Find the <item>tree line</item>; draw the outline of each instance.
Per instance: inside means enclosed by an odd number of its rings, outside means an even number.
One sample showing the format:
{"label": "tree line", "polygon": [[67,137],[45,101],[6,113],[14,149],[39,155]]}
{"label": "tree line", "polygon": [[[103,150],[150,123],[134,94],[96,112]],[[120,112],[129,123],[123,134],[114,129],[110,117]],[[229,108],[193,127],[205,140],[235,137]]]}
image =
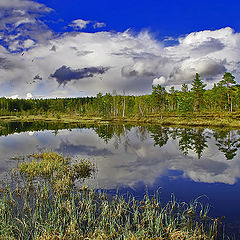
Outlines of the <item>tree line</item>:
{"label": "tree line", "polygon": [[45,99],[12,99],[4,97],[0,98],[0,116],[9,115],[49,115],[72,114],[83,116],[121,117],[127,117],[136,116],[140,117],[169,112],[176,113],[207,112],[231,112],[240,110],[240,85],[236,84],[235,78],[230,72],[225,72],[221,80],[210,89],[206,89],[206,84],[201,80],[200,76],[197,72],[190,86],[183,84],[180,90],[176,90],[173,85],[167,92],[166,88],[160,85],[152,86],[152,93],[148,95],[134,96],[119,95],[115,90],[112,94],[108,93],[104,94],[98,93],[96,97],[65,98]]}

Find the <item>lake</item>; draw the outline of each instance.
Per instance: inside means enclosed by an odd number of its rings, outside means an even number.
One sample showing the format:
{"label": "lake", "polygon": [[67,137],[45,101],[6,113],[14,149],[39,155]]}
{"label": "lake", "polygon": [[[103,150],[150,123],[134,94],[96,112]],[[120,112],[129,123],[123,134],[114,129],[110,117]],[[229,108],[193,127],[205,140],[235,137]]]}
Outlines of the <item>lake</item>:
{"label": "lake", "polygon": [[0,179],[5,181],[8,172],[17,165],[16,157],[46,150],[51,150],[72,156],[76,159],[88,159],[95,165],[97,170],[93,177],[84,183],[95,189],[103,189],[110,193],[118,192],[123,193],[129,192],[139,198],[147,191],[151,194],[158,190],[163,202],[168,201],[171,197],[173,193],[177,200],[189,202],[199,197],[201,202],[210,205],[210,216],[219,217],[225,216],[226,231],[239,234],[240,224],[240,210],[239,206],[240,198],[240,149],[240,130],[192,128],[182,128],[164,127],[153,125],[140,126],[103,124],[101,125],[85,124],[69,125],[65,124],[39,123],[9,123],[4,125],[0,132]]}

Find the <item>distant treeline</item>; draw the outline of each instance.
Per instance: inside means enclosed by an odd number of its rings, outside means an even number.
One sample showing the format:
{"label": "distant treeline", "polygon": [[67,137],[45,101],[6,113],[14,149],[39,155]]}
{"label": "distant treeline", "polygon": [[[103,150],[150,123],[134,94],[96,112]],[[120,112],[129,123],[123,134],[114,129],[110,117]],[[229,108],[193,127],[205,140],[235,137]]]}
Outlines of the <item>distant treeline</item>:
{"label": "distant treeline", "polygon": [[212,89],[205,90],[206,85],[200,78],[199,74],[197,73],[191,84],[189,89],[187,84],[183,84],[180,91],[171,86],[168,92],[162,85],[152,86],[152,95],[130,96],[118,95],[116,91],[111,94],[107,92],[104,96],[102,93],[98,93],[96,97],[66,98],[46,99],[18,99],[0,98],[0,115],[34,115],[63,114],[73,114],[83,116],[127,117],[128,116],[145,116],[158,113],[171,112],[175,113],[206,112],[213,112],[236,111],[240,110],[240,85],[236,84],[235,78],[230,72],[225,72],[220,82],[214,85]]}

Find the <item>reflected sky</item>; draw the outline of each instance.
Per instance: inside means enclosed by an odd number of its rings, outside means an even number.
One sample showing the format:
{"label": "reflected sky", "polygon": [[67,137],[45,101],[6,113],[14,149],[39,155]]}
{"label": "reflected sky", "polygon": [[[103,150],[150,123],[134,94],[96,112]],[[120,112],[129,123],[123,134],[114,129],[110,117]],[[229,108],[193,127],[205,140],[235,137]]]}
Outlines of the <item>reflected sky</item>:
{"label": "reflected sky", "polygon": [[[78,158],[85,158],[89,159],[95,163],[98,170],[96,182],[100,188],[115,188],[118,186],[127,186],[132,188],[140,182],[146,185],[153,185],[158,178],[168,175],[170,171],[174,170],[182,172],[173,178],[184,178],[196,182],[234,184],[238,181],[240,174],[239,148],[236,148],[234,157],[230,160],[226,158],[224,151],[219,151],[219,138],[216,138],[216,134],[221,135],[215,131],[206,129],[201,131],[201,136],[205,136],[205,143],[199,158],[199,151],[190,146],[185,150],[182,149],[181,142],[185,134],[191,135],[191,129],[178,129],[164,128],[150,129],[143,127],[132,127],[128,129],[123,127],[120,134],[111,130],[112,134],[106,133],[110,137],[106,138],[103,134],[99,134],[99,129],[87,128],[67,130],[58,130],[57,135],[55,131],[49,130],[38,132],[31,131],[22,133],[16,133],[0,137],[0,168],[1,174],[8,170],[16,163],[10,158],[22,155],[26,155],[30,153],[42,151],[46,149],[55,151]],[[234,140],[239,136],[237,131],[231,131],[230,133]],[[163,136],[163,142],[159,136]],[[108,132],[105,128],[103,132]],[[228,136],[228,132],[224,134]]]}
{"label": "reflected sky", "polygon": [[163,198],[167,198],[173,191],[177,198],[184,201],[189,201],[201,195],[207,195],[210,203],[214,206],[212,211],[218,216],[225,215],[238,218],[240,211],[238,205],[240,199],[239,186],[240,171],[239,131],[215,131],[207,129],[177,129],[157,127],[139,127],[119,126],[115,128],[108,126],[95,126],[97,127],[55,131],[51,130],[22,132],[0,137],[0,178],[4,177],[7,171],[17,165],[17,161],[10,158],[46,150],[53,150],[66,155],[70,155],[77,159],[88,159],[96,165],[97,170],[95,178],[87,181],[92,187],[112,190],[117,188],[139,194],[143,193],[147,188],[152,192],[158,189],[163,193]]}

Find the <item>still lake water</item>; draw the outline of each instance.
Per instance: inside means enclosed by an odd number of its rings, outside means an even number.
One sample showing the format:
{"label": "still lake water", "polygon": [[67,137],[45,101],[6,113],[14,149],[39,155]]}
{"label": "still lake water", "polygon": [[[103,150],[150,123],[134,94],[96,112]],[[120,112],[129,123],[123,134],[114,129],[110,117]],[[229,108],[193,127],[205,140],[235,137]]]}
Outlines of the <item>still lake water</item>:
{"label": "still lake water", "polygon": [[240,130],[230,130],[222,129],[214,130],[199,128],[167,128],[153,125],[145,126],[117,125],[80,125],[76,128],[70,129],[67,125],[60,128],[69,128],[60,130],[52,125],[28,123],[12,123],[4,126],[0,133],[0,179],[5,179],[8,171],[17,165],[17,161],[11,158],[45,150],[52,150],[66,155],[70,155],[77,159],[88,159],[95,164],[97,170],[93,178],[85,181],[91,188],[104,189],[110,193],[118,191],[122,193],[130,192],[141,199],[146,190],[151,194],[158,190],[163,202],[168,201],[173,192],[177,200],[189,202],[202,195],[201,202],[210,204],[210,215],[216,217],[224,216],[227,232],[238,232],[240,228],[240,150]]}

